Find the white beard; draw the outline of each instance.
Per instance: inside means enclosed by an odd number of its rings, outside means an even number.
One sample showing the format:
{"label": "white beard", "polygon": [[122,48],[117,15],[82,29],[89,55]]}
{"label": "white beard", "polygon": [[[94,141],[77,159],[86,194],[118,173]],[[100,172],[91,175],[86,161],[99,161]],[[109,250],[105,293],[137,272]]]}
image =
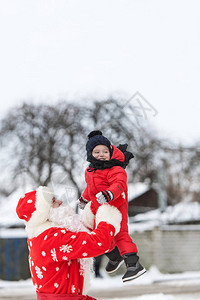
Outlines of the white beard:
{"label": "white beard", "polygon": [[50,209],[49,220],[54,223],[56,227],[59,225],[59,227],[64,227],[68,230],[74,232],[81,232],[79,231],[89,232],[87,228],[84,225],[79,215],[75,213],[74,209],[72,207],[68,206],[62,206],[62,205],[57,208],[52,208]]}
{"label": "white beard", "polygon": [[[49,219],[51,223],[52,221],[52,227],[61,227],[73,232],[89,232],[89,231],[84,225],[79,215],[75,213],[74,209],[69,206],[61,206],[57,208],[51,208],[50,210]],[[84,273],[84,293],[87,293],[87,290],[89,282],[89,275],[90,271],[93,271],[93,258],[81,258],[80,260],[79,258],[81,269]]]}

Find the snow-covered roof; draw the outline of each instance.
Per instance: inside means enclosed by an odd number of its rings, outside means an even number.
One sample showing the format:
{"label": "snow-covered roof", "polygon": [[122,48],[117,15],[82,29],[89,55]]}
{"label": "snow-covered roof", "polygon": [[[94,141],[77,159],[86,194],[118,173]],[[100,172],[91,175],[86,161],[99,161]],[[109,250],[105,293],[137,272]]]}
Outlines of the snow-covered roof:
{"label": "snow-covered roof", "polygon": [[[159,209],[153,210],[143,214],[139,214],[135,216],[130,218],[130,223],[134,222],[134,227],[138,223],[145,223],[145,226],[150,225],[148,226],[153,226],[161,224],[166,224],[181,223],[193,221],[200,221],[200,203],[194,202],[184,203],[186,202],[182,202],[174,206],[168,206],[165,211],[166,212],[161,213]],[[19,199],[25,192],[21,190],[18,190],[5,199],[0,202],[0,227],[8,228],[12,226],[18,226],[25,225],[23,221],[19,219],[16,213],[16,206]],[[141,193],[143,193],[148,190],[148,186],[143,184],[129,185],[129,199],[134,199],[131,197],[135,197]]]}
{"label": "snow-covered roof", "polygon": [[161,216],[163,223],[182,223],[192,221],[200,221],[200,203],[196,202],[193,202],[187,203],[182,202],[174,206],[169,206],[163,214],[161,214]]}
{"label": "snow-covered roof", "polygon": [[128,201],[130,201],[146,192],[149,190],[149,185],[144,183],[139,182],[137,183],[132,183],[128,184]]}
{"label": "snow-covered roof", "polygon": [[193,202],[187,203],[182,202],[174,206],[168,206],[165,211],[166,212],[161,213],[159,209],[153,210],[143,214],[139,214],[133,217],[129,217],[130,225],[130,230],[133,231],[142,231],[154,228],[154,227],[169,224],[181,224],[189,222],[195,222],[200,221],[200,203],[196,202]]}

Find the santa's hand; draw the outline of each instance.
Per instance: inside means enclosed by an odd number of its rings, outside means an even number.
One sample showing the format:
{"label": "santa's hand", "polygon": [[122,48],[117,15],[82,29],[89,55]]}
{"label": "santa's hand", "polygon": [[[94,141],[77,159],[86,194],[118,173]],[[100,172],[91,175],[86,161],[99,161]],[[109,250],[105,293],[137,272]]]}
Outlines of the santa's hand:
{"label": "santa's hand", "polygon": [[97,200],[99,204],[102,204],[107,203],[112,200],[113,200],[114,196],[112,192],[107,190],[103,190],[105,191],[102,191],[97,194],[96,195]]}
{"label": "santa's hand", "polygon": [[81,209],[83,210],[84,209],[86,205],[89,201],[85,199],[81,196],[77,201],[77,206]]}

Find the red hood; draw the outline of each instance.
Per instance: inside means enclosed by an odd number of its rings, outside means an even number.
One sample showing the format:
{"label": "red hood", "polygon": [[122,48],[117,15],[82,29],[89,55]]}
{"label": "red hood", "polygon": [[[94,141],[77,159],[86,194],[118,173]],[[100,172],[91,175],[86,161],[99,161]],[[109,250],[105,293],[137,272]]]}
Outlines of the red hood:
{"label": "red hood", "polygon": [[116,159],[122,162],[124,162],[125,158],[124,155],[116,146],[112,145],[113,149],[113,153],[112,154],[111,159]]}

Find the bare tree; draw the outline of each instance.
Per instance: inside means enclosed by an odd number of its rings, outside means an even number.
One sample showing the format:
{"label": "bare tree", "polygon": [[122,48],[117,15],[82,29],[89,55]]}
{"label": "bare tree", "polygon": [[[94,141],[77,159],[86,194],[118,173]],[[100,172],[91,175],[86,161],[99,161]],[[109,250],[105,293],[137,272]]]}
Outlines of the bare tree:
{"label": "bare tree", "polygon": [[19,186],[31,185],[35,188],[39,185],[45,185],[69,182],[78,192],[79,197],[84,187],[84,170],[87,165],[85,146],[89,132],[96,129],[102,130],[104,135],[108,137],[114,145],[128,143],[128,150],[134,153],[135,158],[131,160],[127,169],[129,182],[148,182],[150,186],[158,181],[158,172],[160,168],[165,168],[167,175],[166,188],[170,204],[177,203],[188,196],[188,190],[192,193],[189,198],[197,197],[199,191],[195,182],[200,179],[198,147],[185,148],[157,138],[152,129],[148,127],[142,119],[138,120],[135,113],[129,105],[128,110],[123,99],[119,100],[111,98],[100,101],[94,101],[88,105],[65,102],[61,102],[55,105],[35,105],[25,104],[21,107],[12,109],[6,117],[2,119],[0,125],[1,149],[0,153],[2,174],[0,174],[0,194],[8,195]]}
{"label": "bare tree", "polygon": [[56,106],[46,105],[34,105],[24,104],[21,108],[12,110],[1,122],[1,134],[4,146],[10,149],[10,157],[15,157],[15,162],[12,171],[11,181],[15,182],[15,187],[22,180],[23,174],[25,174],[26,182],[32,184],[33,186],[44,185],[48,185],[52,179],[53,173],[60,168],[60,171],[67,173],[71,182],[78,187],[73,175],[73,170],[75,167],[75,163],[73,152],[80,138],[82,129],[79,121],[83,112],[83,107],[77,106],[63,102]]}
{"label": "bare tree", "polygon": [[92,121],[89,123],[89,127],[92,131],[94,128],[101,129],[106,136],[116,145],[119,144],[128,143],[129,147],[128,150],[134,153],[135,159],[131,161],[127,169],[129,173],[129,178],[130,182],[143,181],[147,178],[149,178],[149,184],[152,184],[156,179],[156,172],[155,157],[157,153],[158,145],[158,140],[155,136],[152,130],[151,131],[147,128],[144,120],[142,118],[139,123],[135,112],[129,105],[129,113],[127,113],[127,108],[125,105],[125,100],[116,100],[111,98],[104,101],[95,101],[88,114],[88,118]]}
{"label": "bare tree", "polygon": [[171,147],[167,146],[167,147],[163,145],[163,150],[165,151],[165,155],[167,162],[167,170],[168,178],[167,187],[167,191],[169,199],[169,204],[175,204],[184,200],[187,201],[200,201],[200,193],[199,182],[200,178],[199,157],[200,149],[198,144],[193,146],[188,147],[181,145],[171,145]]}

